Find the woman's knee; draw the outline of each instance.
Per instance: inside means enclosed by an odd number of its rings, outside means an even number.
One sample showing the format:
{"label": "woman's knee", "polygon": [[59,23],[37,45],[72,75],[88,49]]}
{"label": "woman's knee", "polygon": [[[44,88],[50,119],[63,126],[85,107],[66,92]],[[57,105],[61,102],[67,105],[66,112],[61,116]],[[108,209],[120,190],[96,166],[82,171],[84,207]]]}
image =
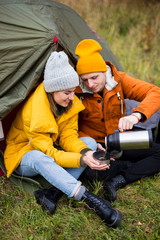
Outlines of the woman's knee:
{"label": "woman's knee", "polygon": [[24,155],[22,159],[22,162],[29,163],[27,164],[32,166],[32,167],[37,165],[37,164],[41,165],[39,164],[46,164],[48,162],[52,162],[55,160],[53,159],[42,152],[37,150],[33,150],[29,152],[28,152],[25,154]]}
{"label": "woman's knee", "polygon": [[89,137],[80,137],[80,138],[91,150],[96,151],[97,147],[97,143],[93,138]]}

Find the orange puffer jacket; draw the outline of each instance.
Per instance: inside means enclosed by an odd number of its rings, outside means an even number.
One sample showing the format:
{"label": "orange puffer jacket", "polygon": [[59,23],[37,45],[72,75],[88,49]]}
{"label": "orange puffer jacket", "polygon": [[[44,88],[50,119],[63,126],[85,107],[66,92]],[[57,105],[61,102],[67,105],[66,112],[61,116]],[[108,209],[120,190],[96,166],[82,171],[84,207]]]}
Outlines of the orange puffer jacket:
{"label": "orange puffer jacket", "polygon": [[114,133],[115,129],[117,129],[119,120],[121,117],[125,116],[125,112],[126,108],[124,99],[128,98],[139,101],[141,103],[132,111],[138,111],[145,115],[146,120],[152,115],[160,109],[160,88],[157,87],[144,81],[139,80],[127,75],[126,73],[117,71],[115,67],[110,62],[106,62],[108,69],[106,75],[106,83],[105,87],[103,91],[103,98],[98,93],[92,94],[81,82],[80,86],[76,90],[76,94],[81,100],[85,107],[85,109],[79,115],[79,133],[80,137],[85,136],[90,136],[94,138],[97,142],[105,142],[105,136],[107,136]]}

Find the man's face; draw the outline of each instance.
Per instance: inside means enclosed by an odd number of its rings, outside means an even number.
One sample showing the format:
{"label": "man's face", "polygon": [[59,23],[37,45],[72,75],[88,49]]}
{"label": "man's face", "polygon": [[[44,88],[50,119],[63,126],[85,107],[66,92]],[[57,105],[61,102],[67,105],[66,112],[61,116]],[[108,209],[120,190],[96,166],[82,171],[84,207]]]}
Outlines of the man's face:
{"label": "man's face", "polygon": [[95,72],[93,73],[89,73],[80,75],[81,80],[82,80],[86,87],[94,93],[97,93],[103,91],[104,88],[106,83],[106,72]]}

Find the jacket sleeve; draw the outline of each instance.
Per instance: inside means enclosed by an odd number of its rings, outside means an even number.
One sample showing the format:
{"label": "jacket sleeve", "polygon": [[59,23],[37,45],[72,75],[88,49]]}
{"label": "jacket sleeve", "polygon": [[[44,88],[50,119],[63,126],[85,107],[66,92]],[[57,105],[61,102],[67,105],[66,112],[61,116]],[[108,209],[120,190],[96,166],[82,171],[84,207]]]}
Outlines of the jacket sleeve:
{"label": "jacket sleeve", "polygon": [[41,151],[47,155],[53,158],[57,164],[63,167],[71,167],[75,168],[80,167],[80,160],[81,154],[77,152],[66,152],[62,150],[57,150],[53,145],[53,141],[51,137],[50,138],[50,133],[31,132],[27,132],[28,138],[29,139],[30,139],[29,143],[33,149],[35,149]]}
{"label": "jacket sleeve", "polygon": [[66,121],[66,122],[60,130],[59,137],[59,144],[65,151],[72,152],[80,152],[87,147],[83,142],[83,141],[79,139],[78,130],[78,114],[75,115]]}
{"label": "jacket sleeve", "polygon": [[125,98],[128,98],[134,100],[141,102],[140,103],[137,107],[132,110],[140,112],[145,115],[146,119],[146,120],[156,112],[160,109],[160,88],[154,85],[144,81],[137,79],[134,78],[124,73],[120,73],[120,74],[122,77],[122,87]]}

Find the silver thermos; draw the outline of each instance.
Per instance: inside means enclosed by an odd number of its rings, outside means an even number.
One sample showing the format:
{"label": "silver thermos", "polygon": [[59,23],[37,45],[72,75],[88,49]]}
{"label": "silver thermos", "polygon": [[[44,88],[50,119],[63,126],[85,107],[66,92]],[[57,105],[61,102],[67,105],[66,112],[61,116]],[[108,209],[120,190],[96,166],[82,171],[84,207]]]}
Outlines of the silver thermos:
{"label": "silver thermos", "polygon": [[117,150],[122,150],[141,149],[147,149],[152,147],[153,140],[152,131],[151,129],[147,129],[145,130],[131,131],[119,132],[119,130],[115,130],[115,133],[108,136],[105,140],[105,146],[107,147],[108,151]]}
{"label": "silver thermos", "polygon": [[122,155],[122,150],[144,149],[148,149],[152,147],[153,140],[152,131],[151,129],[147,129],[145,130],[131,131],[119,132],[119,130],[115,130],[115,132],[114,134],[110,134],[109,136],[105,138],[105,143],[106,151],[101,150],[99,151],[94,152],[93,157],[97,160],[98,160],[100,164],[104,164],[105,163],[109,164],[110,162],[110,157],[117,159]]}

